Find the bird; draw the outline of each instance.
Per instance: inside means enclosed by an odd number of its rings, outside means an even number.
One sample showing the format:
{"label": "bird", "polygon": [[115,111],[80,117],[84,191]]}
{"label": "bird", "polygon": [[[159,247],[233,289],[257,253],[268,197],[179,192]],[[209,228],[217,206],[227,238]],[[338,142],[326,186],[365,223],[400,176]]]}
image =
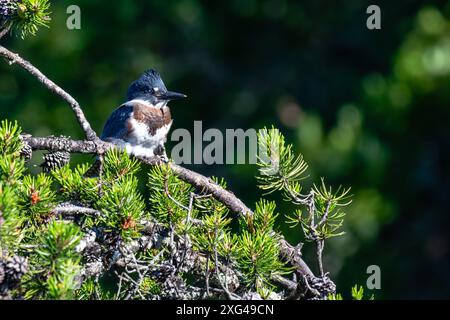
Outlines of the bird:
{"label": "bird", "polygon": [[128,89],[126,102],[121,105],[112,112],[105,124],[100,138],[104,141],[112,143],[124,149],[127,153],[135,156],[150,157],[159,156],[163,161],[167,162],[168,160],[164,145],[173,122],[168,103],[173,100],[181,99],[187,97],[186,95],[178,92],[168,91],[158,71],[154,69],[149,69],[140,75],[138,79],[132,82]]}

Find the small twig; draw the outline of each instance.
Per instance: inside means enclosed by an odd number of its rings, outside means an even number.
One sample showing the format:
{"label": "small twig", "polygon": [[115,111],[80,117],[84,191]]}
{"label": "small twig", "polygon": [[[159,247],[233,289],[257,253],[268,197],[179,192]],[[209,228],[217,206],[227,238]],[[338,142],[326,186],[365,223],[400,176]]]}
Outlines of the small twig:
{"label": "small twig", "polygon": [[194,200],[195,194],[191,192],[189,202],[189,204],[186,217],[186,226],[184,232],[184,249],[182,253],[182,256],[174,272],[174,275],[178,273],[185,260],[188,248],[187,244],[188,238],[188,227],[191,222],[191,212],[192,214]]}
{"label": "small twig", "polygon": [[98,274],[95,278],[94,283],[95,281],[94,292],[94,298],[95,300],[99,300],[101,299],[101,295],[99,289],[99,278]]}
{"label": "small twig", "polygon": [[317,226],[321,226],[322,225],[327,221],[328,217],[331,204],[331,200],[328,200],[327,203],[326,208],[324,214],[322,218],[318,224]]}
{"label": "small twig", "polygon": [[103,180],[104,162],[104,156],[102,152],[98,157],[99,163],[98,175],[99,179],[98,188],[98,193],[99,197],[101,197],[103,193],[102,187],[103,185]]}
{"label": "small twig", "polygon": [[189,208],[182,204],[174,198],[173,197],[169,191],[168,180],[167,176],[164,176],[164,187],[165,195],[178,206],[187,211],[189,211]]}
{"label": "small twig", "polygon": [[195,193],[191,192],[190,194],[190,198],[189,203],[187,215],[187,223],[189,223],[190,222],[193,208],[194,200],[195,197]]}
{"label": "small twig", "polygon": [[[139,289],[144,279],[148,272],[148,267],[141,275],[141,273],[139,269],[136,269],[137,272],[139,276],[139,278],[134,288],[129,294],[131,296],[133,296],[137,291],[141,298],[145,299],[141,293],[138,289]],[[134,262],[136,265],[138,264],[134,255],[132,255],[132,258]]]}
{"label": "small twig", "polygon": [[137,282],[132,279],[128,274],[124,273],[124,277],[126,277],[129,282],[131,282],[134,286],[134,288],[128,292],[127,296],[125,296],[124,300],[128,300],[129,299],[137,292],[141,298],[141,299],[145,300],[145,298],[142,294],[138,289],[140,287],[140,283]]}
{"label": "small twig", "polygon": [[171,252],[170,253],[171,260],[173,259],[176,253],[176,248],[174,242],[175,228],[172,222],[170,222],[170,242],[169,244]]}
{"label": "small twig", "polygon": [[4,28],[0,30],[0,39],[2,39],[5,35],[9,33],[11,26],[9,25]]}
{"label": "small twig", "polygon": [[222,288],[227,296],[229,300],[240,300],[240,297],[237,295],[229,291],[227,281],[226,274],[227,270],[225,267],[225,283],[222,283],[222,282],[220,278],[219,268],[219,264],[218,257],[217,249],[214,245],[214,250],[215,268],[215,272],[219,283]]}
{"label": "small twig", "polygon": [[121,291],[122,283],[123,278],[116,272],[118,271],[114,271],[115,274],[119,279],[118,289],[116,295],[115,299],[118,300],[119,300],[120,295]]}
{"label": "small twig", "polygon": [[315,203],[315,195],[313,190],[311,190],[311,191],[308,198],[309,204],[308,202],[308,207],[309,213],[311,220],[310,225],[312,229],[315,229],[315,210],[316,212]]}
{"label": "small twig", "polygon": [[322,239],[317,239],[316,242],[316,252],[319,270],[321,277],[325,276],[324,275],[323,264],[322,258],[323,260],[323,256],[324,240]]}
{"label": "small twig", "polygon": [[206,264],[205,276],[206,292],[208,298],[210,295],[210,294],[209,275],[209,264],[210,258],[209,254],[207,255]]}
{"label": "small twig", "polygon": [[310,190],[312,191],[304,198],[298,197],[295,198],[296,202],[304,205],[308,207],[308,213],[310,221],[309,226],[307,226],[309,233],[308,238],[316,243],[316,254],[318,266],[321,277],[323,277],[324,273],[323,266],[323,256],[324,240],[318,235],[317,228],[323,225],[326,221],[328,217],[331,204],[331,201],[328,201],[324,214],[320,221],[316,225],[315,220],[316,213],[315,200],[315,194],[314,190]]}

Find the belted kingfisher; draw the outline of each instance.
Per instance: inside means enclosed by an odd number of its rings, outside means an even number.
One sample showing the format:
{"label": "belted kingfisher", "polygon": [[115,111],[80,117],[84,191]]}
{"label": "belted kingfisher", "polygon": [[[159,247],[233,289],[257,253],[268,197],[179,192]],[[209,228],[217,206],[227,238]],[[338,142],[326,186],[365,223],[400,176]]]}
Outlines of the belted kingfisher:
{"label": "belted kingfisher", "polygon": [[167,161],[167,157],[164,146],[172,121],[170,110],[167,105],[169,101],[186,97],[186,95],[180,93],[169,91],[166,88],[159,73],[154,68],[146,71],[136,80],[129,86],[127,94],[127,101],[116,109],[109,117],[103,129],[101,136],[102,140],[115,144],[125,149],[129,154],[147,157],[158,156]]}

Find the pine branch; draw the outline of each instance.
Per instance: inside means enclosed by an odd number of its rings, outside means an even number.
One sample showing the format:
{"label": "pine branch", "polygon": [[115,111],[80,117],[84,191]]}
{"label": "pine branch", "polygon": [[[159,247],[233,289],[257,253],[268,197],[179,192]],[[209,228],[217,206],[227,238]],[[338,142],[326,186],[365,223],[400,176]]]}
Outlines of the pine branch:
{"label": "pine branch", "polygon": [[[247,207],[244,203],[231,192],[224,189],[209,178],[193,171],[172,163],[169,163],[170,167],[179,178],[206,193],[211,195],[217,200],[222,203],[233,212],[245,217],[247,215],[253,215],[253,211]],[[99,150],[103,151],[116,147],[115,145],[102,141],[95,143],[91,141],[73,140],[66,137],[33,137],[30,135],[23,135],[23,141],[29,145],[34,150],[45,150],[53,152],[58,151],[65,151],[71,153],[98,154]],[[285,261],[289,262],[300,274],[312,278],[316,277],[302,258],[299,248],[290,245],[282,236],[277,234],[279,238],[280,252]],[[148,158],[140,157],[139,160],[143,163],[150,165],[156,165],[161,161],[157,158]]]}
{"label": "pine branch", "polygon": [[46,137],[34,137],[27,134],[22,135],[23,141],[27,144],[34,150],[45,150],[51,152],[61,151],[65,151],[71,153],[93,154],[97,154],[98,148],[102,148],[102,150],[106,150],[110,148],[115,147],[112,144],[105,142],[100,143],[100,142],[95,143],[91,141],[81,140],[74,140],[70,138],[66,137],[56,137],[52,136]]}
{"label": "pine branch", "polygon": [[[253,213],[243,202],[230,192],[224,189],[212,180],[191,170],[182,167],[170,162],[170,168],[180,179],[205,192],[212,195],[215,199],[226,205],[231,211],[238,213],[244,216]],[[34,137],[30,135],[22,135],[23,141],[27,144],[34,150],[46,150],[51,152],[60,151],[65,151],[71,153],[98,154],[116,147],[114,144],[102,141],[97,142],[81,140],[75,140],[65,137]],[[143,157],[137,157],[141,162],[150,165],[155,165],[159,163],[160,159],[156,157],[151,158]]]}
{"label": "pine branch", "polygon": [[[0,45],[0,55],[6,58],[10,64],[17,64],[26,70],[40,82],[49,90],[59,96],[68,103],[75,115],[86,136],[87,140],[74,140],[64,137],[33,137],[30,135],[22,135],[23,141],[25,143],[34,150],[63,151],[71,153],[85,153],[90,154],[103,155],[105,151],[116,146],[109,143],[101,141],[93,130],[90,124],[86,118],[78,102],[69,94],[44,75],[41,71],[25,60],[18,55]],[[170,167],[174,174],[197,189],[205,193],[210,194],[217,200],[223,204],[233,212],[238,214],[245,218],[254,213],[244,203],[231,192],[226,190],[209,178],[170,162]],[[287,262],[292,265],[301,277],[312,280],[317,279],[304,261],[301,256],[300,248],[291,246],[281,235],[273,232],[273,236],[278,239],[280,256]],[[143,163],[150,165],[157,165],[161,163],[159,158],[146,158],[140,157],[139,160]]]}

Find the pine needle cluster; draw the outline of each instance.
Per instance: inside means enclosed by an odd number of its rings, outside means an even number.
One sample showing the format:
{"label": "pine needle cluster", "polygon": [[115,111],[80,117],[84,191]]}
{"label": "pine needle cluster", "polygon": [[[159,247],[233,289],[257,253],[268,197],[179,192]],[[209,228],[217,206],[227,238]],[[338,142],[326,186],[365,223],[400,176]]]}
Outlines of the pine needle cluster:
{"label": "pine needle cluster", "polygon": [[[146,189],[139,188],[142,177],[140,162],[117,149],[110,150],[102,157],[100,173],[95,177],[87,176],[91,163],[74,166],[65,163],[34,175],[28,172],[20,126],[3,120],[0,126],[0,272],[19,270],[13,276],[0,278],[0,296],[8,298],[43,299],[184,299],[215,298],[241,299],[258,297],[268,299],[286,299],[289,293],[280,284],[280,278],[293,276],[295,271],[282,257],[280,250],[280,233],[276,229],[277,211],[276,202],[263,198],[256,203],[253,213],[236,217],[225,205],[203,190],[198,190],[175,175],[170,166],[164,164],[152,166],[146,176]],[[322,270],[321,256],[325,239],[343,234],[340,230],[344,216],[341,208],[349,204],[347,189],[331,190],[323,181],[304,195],[300,184],[307,166],[301,156],[295,156],[290,145],[286,146],[280,131],[264,129],[258,140],[268,152],[265,163],[260,157],[258,183],[265,192],[281,191],[287,199],[300,208],[287,215],[287,222],[293,226],[300,225],[305,235],[305,239],[316,243],[321,277],[316,279],[305,279],[311,288],[329,288],[318,294],[323,298],[335,292],[335,286]],[[212,177],[212,181],[226,189],[225,180]]]}
{"label": "pine needle cluster", "polygon": [[0,13],[1,23],[0,27],[5,28],[10,28],[16,32],[22,39],[29,35],[35,35],[40,27],[48,27],[50,20],[50,4],[49,0],[0,0]]}

